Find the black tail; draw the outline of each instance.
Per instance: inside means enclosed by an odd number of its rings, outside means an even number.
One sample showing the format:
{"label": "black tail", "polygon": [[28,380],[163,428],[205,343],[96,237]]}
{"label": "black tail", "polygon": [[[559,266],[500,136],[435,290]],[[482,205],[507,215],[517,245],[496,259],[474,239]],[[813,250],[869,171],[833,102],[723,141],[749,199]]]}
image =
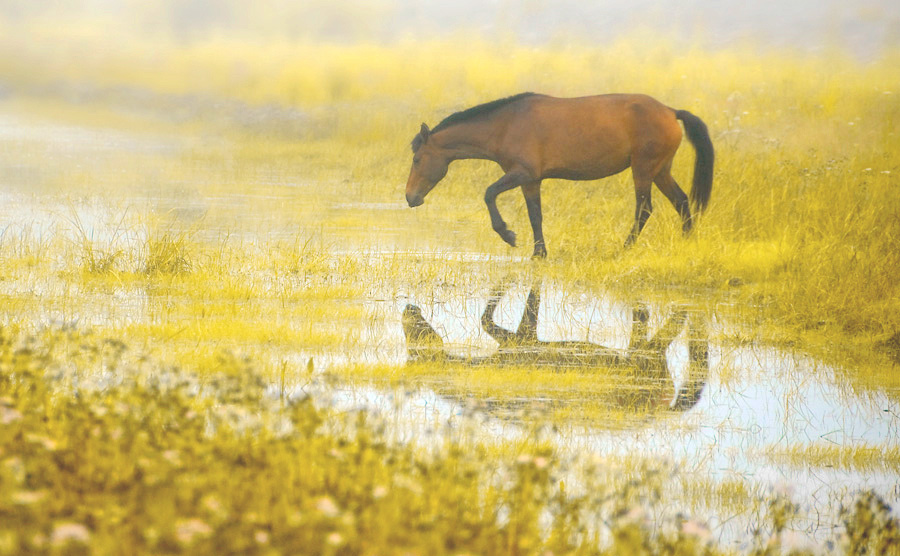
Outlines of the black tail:
{"label": "black tail", "polygon": [[696,155],[691,195],[691,199],[697,212],[701,212],[706,208],[710,197],[713,178],[714,151],[707,127],[701,119],[686,110],[677,110],[674,115],[683,122],[688,139],[695,148]]}

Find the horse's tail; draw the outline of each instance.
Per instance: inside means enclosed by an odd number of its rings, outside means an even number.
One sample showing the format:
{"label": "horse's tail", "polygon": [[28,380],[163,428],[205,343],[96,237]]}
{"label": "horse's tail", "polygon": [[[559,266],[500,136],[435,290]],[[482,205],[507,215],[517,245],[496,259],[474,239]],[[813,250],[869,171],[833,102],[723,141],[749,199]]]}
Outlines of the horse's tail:
{"label": "horse's tail", "polygon": [[713,178],[714,151],[707,127],[701,119],[689,112],[684,110],[675,111],[676,118],[682,121],[688,138],[695,150],[696,154],[691,194],[691,199],[697,212],[701,212],[706,208],[710,197]]}

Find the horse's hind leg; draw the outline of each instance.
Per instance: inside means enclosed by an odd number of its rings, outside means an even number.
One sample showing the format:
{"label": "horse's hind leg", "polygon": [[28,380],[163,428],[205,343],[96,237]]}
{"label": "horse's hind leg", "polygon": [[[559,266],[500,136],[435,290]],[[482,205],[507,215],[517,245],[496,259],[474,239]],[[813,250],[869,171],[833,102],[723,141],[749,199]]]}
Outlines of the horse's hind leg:
{"label": "horse's hind leg", "polygon": [[652,178],[652,173],[648,170],[647,165],[643,164],[633,163],[632,169],[635,186],[636,203],[634,224],[624,244],[625,248],[630,247],[635,241],[645,225],[647,220],[652,212],[651,194]]}
{"label": "horse's hind leg", "polygon": [[682,220],[683,226],[683,232],[686,236],[691,230],[692,226],[692,221],[688,197],[679,186],[671,174],[671,161],[656,175],[654,182],[660,190],[669,200],[675,208]]}

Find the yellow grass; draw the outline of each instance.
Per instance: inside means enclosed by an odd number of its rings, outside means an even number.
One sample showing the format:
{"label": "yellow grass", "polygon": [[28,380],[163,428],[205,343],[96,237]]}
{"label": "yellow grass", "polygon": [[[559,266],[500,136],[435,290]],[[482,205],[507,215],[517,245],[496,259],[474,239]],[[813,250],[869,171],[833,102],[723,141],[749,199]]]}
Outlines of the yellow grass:
{"label": "yellow grass", "polygon": [[[352,417],[298,403],[282,407],[256,389],[261,384],[302,385],[324,359],[372,349],[383,355],[402,343],[398,314],[406,300],[441,300],[448,290],[476,297],[509,273],[536,274],[581,288],[701,307],[740,324],[742,337],[792,345],[842,365],[858,384],[897,392],[897,380],[878,346],[900,331],[900,197],[896,193],[900,164],[898,53],[865,65],[835,52],[814,56],[736,48],[713,52],[639,35],[604,44],[529,46],[510,41],[494,43],[465,34],[416,42],[326,44],[304,41],[216,38],[185,42],[92,26],[0,23],[0,75],[11,94],[0,106],[25,121],[109,131],[163,146],[68,158],[49,151],[40,138],[19,137],[0,158],[8,166],[38,157],[33,187],[41,200],[52,199],[53,226],[38,235],[25,223],[0,235],[0,273],[5,340],[0,378],[0,428],[0,513],[18,521],[0,523],[0,554],[78,546],[86,534],[96,551],[126,546],[138,551],[315,550],[325,553],[462,552],[486,553],[595,552],[629,553],[633,549],[703,551],[702,535],[686,534],[674,517],[658,530],[636,517],[658,509],[659,474],[643,473],[643,461],[626,462],[638,483],[596,478],[590,465],[567,483],[552,473],[570,463],[543,443],[446,443],[423,460],[421,446],[392,446],[382,424],[353,424]],[[531,253],[524,204],[517,192],[501,197],[500,208],[524,245],[510,251],[491,230],[481,198],[500,170],[487,162],[458,162],[419,210],[403,209],[402,191],[411,158],[408,145],[422,120],[432,125],[455,110],[525,90],[568,96],[606,92],[642,92],[700,116],[710,127],[717,155],[712,201],[692,238],[681,238],[676,214],[657,193],[654,214],[634,249],[621,251],[635,203],[629,175],[587,184],[548,180],[543,191],[548,261],[508,260]],[[519,400],[546,399],[516,416],[524,425],[616,425],[634,417],[634,407],[618,408],[622,378],[587,373],[342,363],[329,370],[343,381],[405,389],[423,385],[451,398],[465,397],[517,412]],[[235,388],[256,394],[227,402],[228,416],[216,414],[216,404],[176,389],[159,398],[150,385],[169,365],[215,392],[217,377],[243,377]],[[734,513],[756,496],[741,482],[687,482],[682,499]],[[109,367],[128,372],[147,372],[120,389],[89,391],[83,403],[44,374],[64,369],[68,387]],[[865,469],[874,453],[843,448],[792,453],[791,458]],[[694,155],[686,144],[676,159],[675,177],[687,187]],[[98,198],[109,212],[95,222],[81,216]],[[108,362],[119,355],[106,336],[131,347],[120,368]],[[229,417],[257,414],[253,436]],[[90,329],[100,336],[65,336],[67,328]],[[578,485],[597,486],[602,495],[578,494]],[[894,470],[894,452],[880,463]]]}

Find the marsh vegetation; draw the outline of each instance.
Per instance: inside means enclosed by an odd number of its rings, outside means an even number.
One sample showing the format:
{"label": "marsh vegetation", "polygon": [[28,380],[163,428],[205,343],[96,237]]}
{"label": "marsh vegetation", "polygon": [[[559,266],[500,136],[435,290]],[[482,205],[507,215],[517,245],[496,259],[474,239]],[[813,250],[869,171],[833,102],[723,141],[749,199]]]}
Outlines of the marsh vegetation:
{"label": "marsh vegetation", "polygon": [[[489,41],[464,33],[394,41],[333,41],[246,35],[183,37],[132,32],[77,20],[67,27],[34,17],[0,27],[0,554],[44,553],[611,553],[778,553],[792,550],[897,553],[900,462],[898,361],[900,238],[900,78],[896,51],[862,62],[836,49],[818,54],[735,46],[711,49],[635,32],[604,43]],[[475,104],[531,90],[559,96],[639,91],[704,118],[718,155],[709,207],[684,239],[681,218],[662,201],[631,249],[622,249],[635,199],[629,174],[586,183],[545,180],[542,193],[549,258],[532,262],[530,249],[507,247],[489,227],[483,188],[500,178],[499,169],[478,161],[457,161],[423,207],[410,211],[402,192],[418,127]],[[411,362],[403,310],[433,331],[423,360]],[[529,229],[522,195],[510,192],[496,200],[511,229]],[[672,164],[675,179],[689,183],[694,153],[682,147]],[[517,334],[529,357],[503,357]]]}

